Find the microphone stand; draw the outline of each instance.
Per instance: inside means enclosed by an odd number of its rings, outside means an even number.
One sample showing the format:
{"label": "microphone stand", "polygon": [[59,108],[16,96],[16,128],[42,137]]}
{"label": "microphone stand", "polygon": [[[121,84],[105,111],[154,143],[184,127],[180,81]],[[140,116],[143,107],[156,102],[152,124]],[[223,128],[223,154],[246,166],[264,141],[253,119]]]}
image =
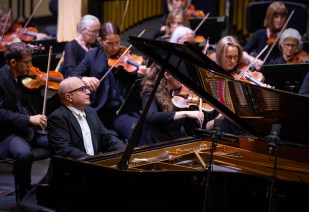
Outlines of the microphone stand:
{"label": "microphone stand", "polygon": [[221,120],[219,119],[215,119],[214,122],[214,127],[210,132],[211,137],[212,141],[211,151],[210,154],[209,161],[207,169],[207,173],[205,186],[205,190],[204,203],[203,212],[207,211],[206,210],[208,198],[208,193],[210,177],[212,172],[213,154],[216,148],[217,144],[220,140],[221,139],[223,134],[220,126],[221,124]]}
{"label": "microphone stand", "polygon": [[268,212],[276,211],[275,210],[274,199],[275,183],[277,171],[277,162],[278,150],[280,143],[281,145],[281,140],[278,136],[282,125],[274,124],[273,123],[272,128],[270,135],[266,137],[266,139],[269,143],[268,142],[269,151],[269,155],[271,155],[271,151],[274,150],[274,155],[273,174],[270,182],[269,195],[269,205]]}

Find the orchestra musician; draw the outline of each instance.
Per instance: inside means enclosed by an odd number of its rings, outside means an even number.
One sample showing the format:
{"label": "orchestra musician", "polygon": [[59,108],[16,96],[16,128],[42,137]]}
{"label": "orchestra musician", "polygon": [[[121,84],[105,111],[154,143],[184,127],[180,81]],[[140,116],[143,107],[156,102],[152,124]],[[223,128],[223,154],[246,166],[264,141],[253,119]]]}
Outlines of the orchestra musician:
{"label": "orchestra musician", "polygon": [[[241,46],[235,37],[231,36],[225,36],[219,40],[216,50],[216,63],[226,71],[229,73],[235,73],[239,72],[239,67],[241,67],[247,69],[241,65],[244,64],[243,59],[243,51]],[[220,114],[216,111],[212,112],[217,114],[218,118],[222,119],[221,125],[223,133],[224,132],[229,133],[237,135],[247,135],[240,128],[230,122],[226,119]]]}
{"label": "orchestra musician", "polygon": [[[6,49],[6,45],[8,45],[14,42],[19,42],[21,41],[29,43],[29,37],[33,40],[40,40],[48,37],[46,34],[42,33],[35,33],[36,36],[22,36],[21,32],[22,30],[22,25],[15,22],[14,23],[14,18],[10,8],[4,5],[0,5],[0,41],[1,39],[0,48],[0,67],[1,67],[5,64],[5,60],[3,54]],[[30,28],[32,29],[36,31],[38,30],[35,28]]]}
{"label": "orchestra musician", "polygon": [[48,133],[48,139],[54,154],[66,157],[77,158],[85,157],[97,154],[100,152],[104,152],[125,149],[125,144],[117,138],[111,135],[101,122],[94,108],[89,107],[90,103],[90,88],[84,84],[84,83],[80,78],[74,77],[68,77],[61,82],[58,90],[58,94],[61,101],[62,105],[51,114],[49,118],[49,122],[47,127]]}
{"label": "orchestra musician", "polygon": [[188,19],[183,9],[174,9],[168,14],[165,25],[161,26],[160,31],[155,34],[154,39],[160,39],[158,40],[168,41],[171,36],[171,35],[178,26],[183,26],[190,27],[190,24]]}
{"label": "orchestra musician", "polygon": [[[115,73],[111,70],[102,80],[102,78],[109,70],[108,60],[113,56],[118,54],[121,48],[120,43],[120,29],[115,23],[107,22],[101,25],[98,39],[101,46],[87,52],[84,58],[80,64],[71,71],[70,76],[76,76],[81,78],[85,83],[93,91],[90,96],[91,98],[91,106],[95,108],[105,127],[115,134],[118,123],[122,125],[125,123],[119,123],[117,120],[117,111],[122,104],[132,85],[138,77],[143,76],[146,69],[146,67],[142,65],[138,68],[136,73],[129,73],[124,70],[120,70]],[[137,117],[132,117],[126,120],[125,130],[128,136],[132,130],[132,123],[135,123]]]}
{"label": "orchestra musician", "polygon": [[[5,44],[9,44],[15,42],[24,41],[22,38],[21,33],[18,31],[22,29],[22,26],[14,21],[14,18],[10,8],[4,5],[0,5],[0,35],[4,34],[3,35],[2,45]],[[44,33],[39,33],[37,32],[33,38],[33,40],[39,40],[44,39],[50,37]]]}
{"label": "orchestra musician", "polygon": [[[205,15],[203,11],[201,10],[195,10],[195,6],[189,3],[192,1],[186,0],[168,0],[166,1],[167,7],[167,9],[163,17],[161,18],[160,23],[159,29],[158,31],[154,33],[153,39],[156,39],[162,36],[168,36],[169,32],[165,29],[169,27],[167,21],[168,23],[168,17],[172,18],[175,14],[175,10],[176,11],[183,10],[183,14],[181,14],[183,20],[180,22],[184,23],[178,25],[190,26],[185,23],[187,19],[192,18],[203,18]],[[176,23],[177,19],[175,19]],[[180,13],[178,12],[176,12],[176,13]]]}
{"label": "orchestra musician", "polygon": [[82,60],[87,52],[95,47],[99,46],[97,39],[99,35],[100,26],[101,24],[98,18],[92,15],[87,15],[83,16],[77,26],[77,30],[78,34],[73,40],[69,42],[65,45],[64,54],[64,59],[60,70],[65,78],[69,75],[69,74]]}
{"label": "orchestra musician", "polygon": [[278,58],[274,58],[274,60],[270,61],[270,64],[297,64],[308,63],[309,61],[309,54],[301,49],[302,45],[302,41],[300,33],[296,30],[292,28],[288,28],[283,31],[279,39],[279,48],[282,53]]}
{"label": "orchestra musician", "polygon": [[[285,24],[287,20],[288,14],[288,10],[284,3],[280,1],[275,1],[268,6],[264,20],[264,27],[256,31],[251,38],[244,47],[243,58],[247,61],[251,63],[255,59],[255,55],[262,51],[262,50],[267,44],[272,45],[276,39],[277,35],[281,30]],[[271,59],[276,58],[281,54],[277,45],[272,50],[269,56],[265,62],[267,65]],[[267,51],[262,54],[260,58],[256,59],[256,62],[253,64],[256,70],[260,70],[263,65],[263,61],[266,55],[267,55]]]}
{"label": "orchestra musician", "polygon": [[21,89],[18,83],[19,78],[27,75],[31,66],[32,55],[33,49],[23,42],[15,42],[7,46],[5,53],[6,64],[0,70],[0,125],[2,129],[0,133],[0,157],[3,158],[10,157],[15,161],[13,170],[15,178],[15,182],[19,189],[20,200],[27,194],[31,186],[31,167],[33,162],[32,147],[40,147],[49,149],[47,137],[45,134],[39,134],[37,129],[44,129],[47,123],[46,116],[40,114],[34,115],[30,115],[22,103],[21,98]]}
{"label": "orchestra musician", "polygon": [[[171,95],[173,90],[179,89],[181,86],[180,82],[178,81],[172,76],[167,72],[165,72],[163,78],[160,83],[147,115],[139,145],[149,145],[160,142],[165,141],[171,140],[182,137],[181,129],[183,126],[187,134],[192,134],[194,129],[202,125],[204,121],[204,113],[198,110],[194,111],[184,110],[186,111],[177,111],[173,104],[171,100]],[[159,75],[160,67],[153,63],[150,67],[147,76],[145,76],[142,82],[142,99],[143,109],[146,105],[155,83]]]}

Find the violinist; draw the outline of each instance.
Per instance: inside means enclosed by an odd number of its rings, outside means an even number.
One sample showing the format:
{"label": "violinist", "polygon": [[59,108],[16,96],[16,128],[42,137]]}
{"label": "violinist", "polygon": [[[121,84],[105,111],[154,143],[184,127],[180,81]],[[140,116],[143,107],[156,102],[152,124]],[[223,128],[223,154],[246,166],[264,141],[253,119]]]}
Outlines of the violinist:
{"label": "violinist", "polygon": [[[181,83],[172,76],[169,73],[165,72],[163,78],[160,82],[159,86],[156,92],[155,97],[151,104],[150,108],[147,115],[139,145],[149,145],[182,137],[183,135],[181,130],[183,126],[186,134],[192,134],[195,128],[197,128],[204,123],[204,113],[198,110],[194,111],[177,111],[172,102],[171,97],[172,91],[181,87]],[[144,78],[142,82],[142,100],[143,108],[145,107],[159,74],[160,67],[155,64],[152,64],[148,73]]]}
{"label": "violinist", "polygon": [[23,41],[25,42],[29,42],[33,40],[40,40],[50,37],[44,33],[39,33],[38,34],[37,29],[33,28],[36,32],[35,31],[35,36],[26,36],[26,34],[22,33],[22,25],[15,22],[14,23],[14,18],[12,12],[10,12],[10,8],[6,6],[2,5],[0,5],[0,30],[1,36],[4,35],[3,38],[1,46],[2,44],[6,45],[15,42]]}
{"label": "violinist", "polygon": [[36,129],[44,129],[47,123],[46,115],[40,115],[42,114],[32,115],[31,116],[23,104],[19,84],[17,84],[18,78],[27,75],[31,66],[32,55],[32,49],[26,44],[22,42],[16,42],[7,46],[5,53],[6,64],[0,70],[0,126],[2,129],[0,132],[0,158],[10,157],[15,161],[13,170],[15,178],[15,182],[19,189],[19,199],[22,199],[26,195],[30,188],[31,184],[31,168],[33,160],[32,151],[32,147],[40,147],[49,149],[47,137],[46,135],[38,134]]}
{"label": "violinist", "polygon": [[284,30],[280,37],[279,42],[279,47],[282,53],[283,54],[279,57],[274,59],[275,60],[270,61],[270,64],[297,64],[308,63],[309,61],[309,54],[301,49],[302,43],[301,36],[298,31],[292,28],[287,28],[289,29]]}
{"label": "violinist", "polygon": [[64,59],[60,71],[64,75],[65,79],[69,74],[82,60],[87,52],[95,47],[99,47],[99,43],[98,41],[100,26],[101,24],[98,18],[92,15],[84,15],[80,21],[77,26],[77,31],[78,35],[73,40],[69,42],[65,45],[64,54]]}
{"label": "violinist", "polygon": [[169,11],[171,11],[176,8],[177,9],[184,9],[186,14],[187,18],[203,18],[205,15],[203,11],[201,10],[196,10],[195,6],[192,3],[191,5],[191,1],[187,0],[168,0],[167,2]]}
{"label": "violinist", "polygon": [[161,26],[160,31],[160,32],[155,34],[154,38],[157,39],[165,41],[167,41],[170,39],[171,35],[178,26],[183,26],[190,27],[190,24],[188,19],[183,9],[174,9],[168,14],[165,25]]}
{"label": "violinist", "polygon": [[[242,56],[243,55],[242,48],[238,41],[232,36],[225,36],[219,40],[216,50],[216,63],[226,71],[232,75],[239,72],[239,66],[243,66],[241,65],[244,64]],[[222,117],[217,111],[214,111],[214,113],[217,113],[219,117],[221,116],[222,120],[222,129],[224,132],[233,134],[238,135],[245,135],[245,133],[239,128],[235,125],[230,122],[226,119]]]}
{"label": "violinist", "polygon": [[167,0],[166,3],[167,8],[166,12],[163,16],[160,21],[161,23],[159,27],[160,30],[154,34],[153,39],[156,39],[162,36],[166,33],[168,34],[168,32],[166,30],[167,27],[169,27],[167,21],[169,15],[172,21],[172,16],[177,15],[175,14],[171,14],[172,11],[177,10],[183,10],[183,14],[180,15],[183,16],[183,24],[179,24],[179,25],[189,26],[189,23],[188,25],[185,23],[186,19],[188,19],[193,16],[189,15],[191,14],[195,14],[191,11],[193,10],[188,10],[188,9],[190,2],[189,0]]}
{"label": "violinist", "polygon": [[[119,70],[116,72],[110,71],[100,83],[100,80],[108,71],[110,67],[108,64],[109,58],[110,58],[118,54],[121,49],[120,42],[120,29],[115,23],[107,22],[101,25],[99,33],[99,39],[100,47],[95,48],[87,52],[84,58],[78,66],[74,68],[70,74],[70,76],[76,76],[81,78],[88,87],[89,85],[92,91],[90,97],[92,102],[91,106],[95,108],[105,127],[109,129],[112,133],[116,133],[114,125],[117,125],[116,114],[117,111],[123,102],[132,85],[138,77],[143,75],[145,70],[144,66],[140,66],[135,73],[128,73],[124,70]],[[127,124],[128,131],[132,131],[132,123]],[[131,118],[135,120],[137,118],[133,117]],[[131,120],[127,120],[128,123]]]}
{"label": "violinist", "polygon": [[[264,28],[258,30],[254,33],[252,37],[244,47],[243,58],[250,63],[254,60],[256,55],[268,44],[272,45],[276,39],[277,35],[281,30],[285,24],[287,20],[288,14],[288,10],[284,3],[280,1],[277,1],[272,3],[268,6],[264,20]],[[272,58],[277,58],[280,54],[279,47],[275,46],[269,55],[269,56],[265,62],[267,65]],[[267,51],[262,54],[260,58],[258,58],[254,64],[253,64],[256,70],[260,70],[263,64],[264,59],[267,54]]]}

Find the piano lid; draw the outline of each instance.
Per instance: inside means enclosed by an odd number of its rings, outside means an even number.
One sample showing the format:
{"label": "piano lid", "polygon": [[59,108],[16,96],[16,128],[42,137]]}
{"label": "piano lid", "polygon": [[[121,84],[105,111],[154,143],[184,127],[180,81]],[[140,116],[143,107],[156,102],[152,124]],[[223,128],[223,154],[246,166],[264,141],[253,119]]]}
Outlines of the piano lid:
{"label": "piano lid", "polygon": [[246,83],[236,80],[210,59],[206,56],[197,48],[191,44],[182,45],[143,38],[129,36],[129,42],[137,49],[175,77],[182,83],[191,89],[204,100],[231,121],[253,136],[262,139],[270,133],[272,124],[281,124],[281,130],[280,137],[283,142],[294,145],[309,145],[309,129],[304,123],[308,122],[309,118],[309,97],[304,96],[289,92],[268,88]]}

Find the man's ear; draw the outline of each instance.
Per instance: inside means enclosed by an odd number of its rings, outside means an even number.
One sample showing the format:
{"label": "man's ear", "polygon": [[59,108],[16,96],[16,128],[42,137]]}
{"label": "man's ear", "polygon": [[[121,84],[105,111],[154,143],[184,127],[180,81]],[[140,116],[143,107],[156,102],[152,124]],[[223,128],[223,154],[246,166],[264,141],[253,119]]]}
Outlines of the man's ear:
{"label": "man's ear", "polygon": [[9,65],[16,66],[17,62],[16,59],[12,59],[9,61]]}
{"label": "man's ear", "polygon": [[67,101],[72,101],[71,94],[70,93],[66,93],[65,96],[64,96]]}

